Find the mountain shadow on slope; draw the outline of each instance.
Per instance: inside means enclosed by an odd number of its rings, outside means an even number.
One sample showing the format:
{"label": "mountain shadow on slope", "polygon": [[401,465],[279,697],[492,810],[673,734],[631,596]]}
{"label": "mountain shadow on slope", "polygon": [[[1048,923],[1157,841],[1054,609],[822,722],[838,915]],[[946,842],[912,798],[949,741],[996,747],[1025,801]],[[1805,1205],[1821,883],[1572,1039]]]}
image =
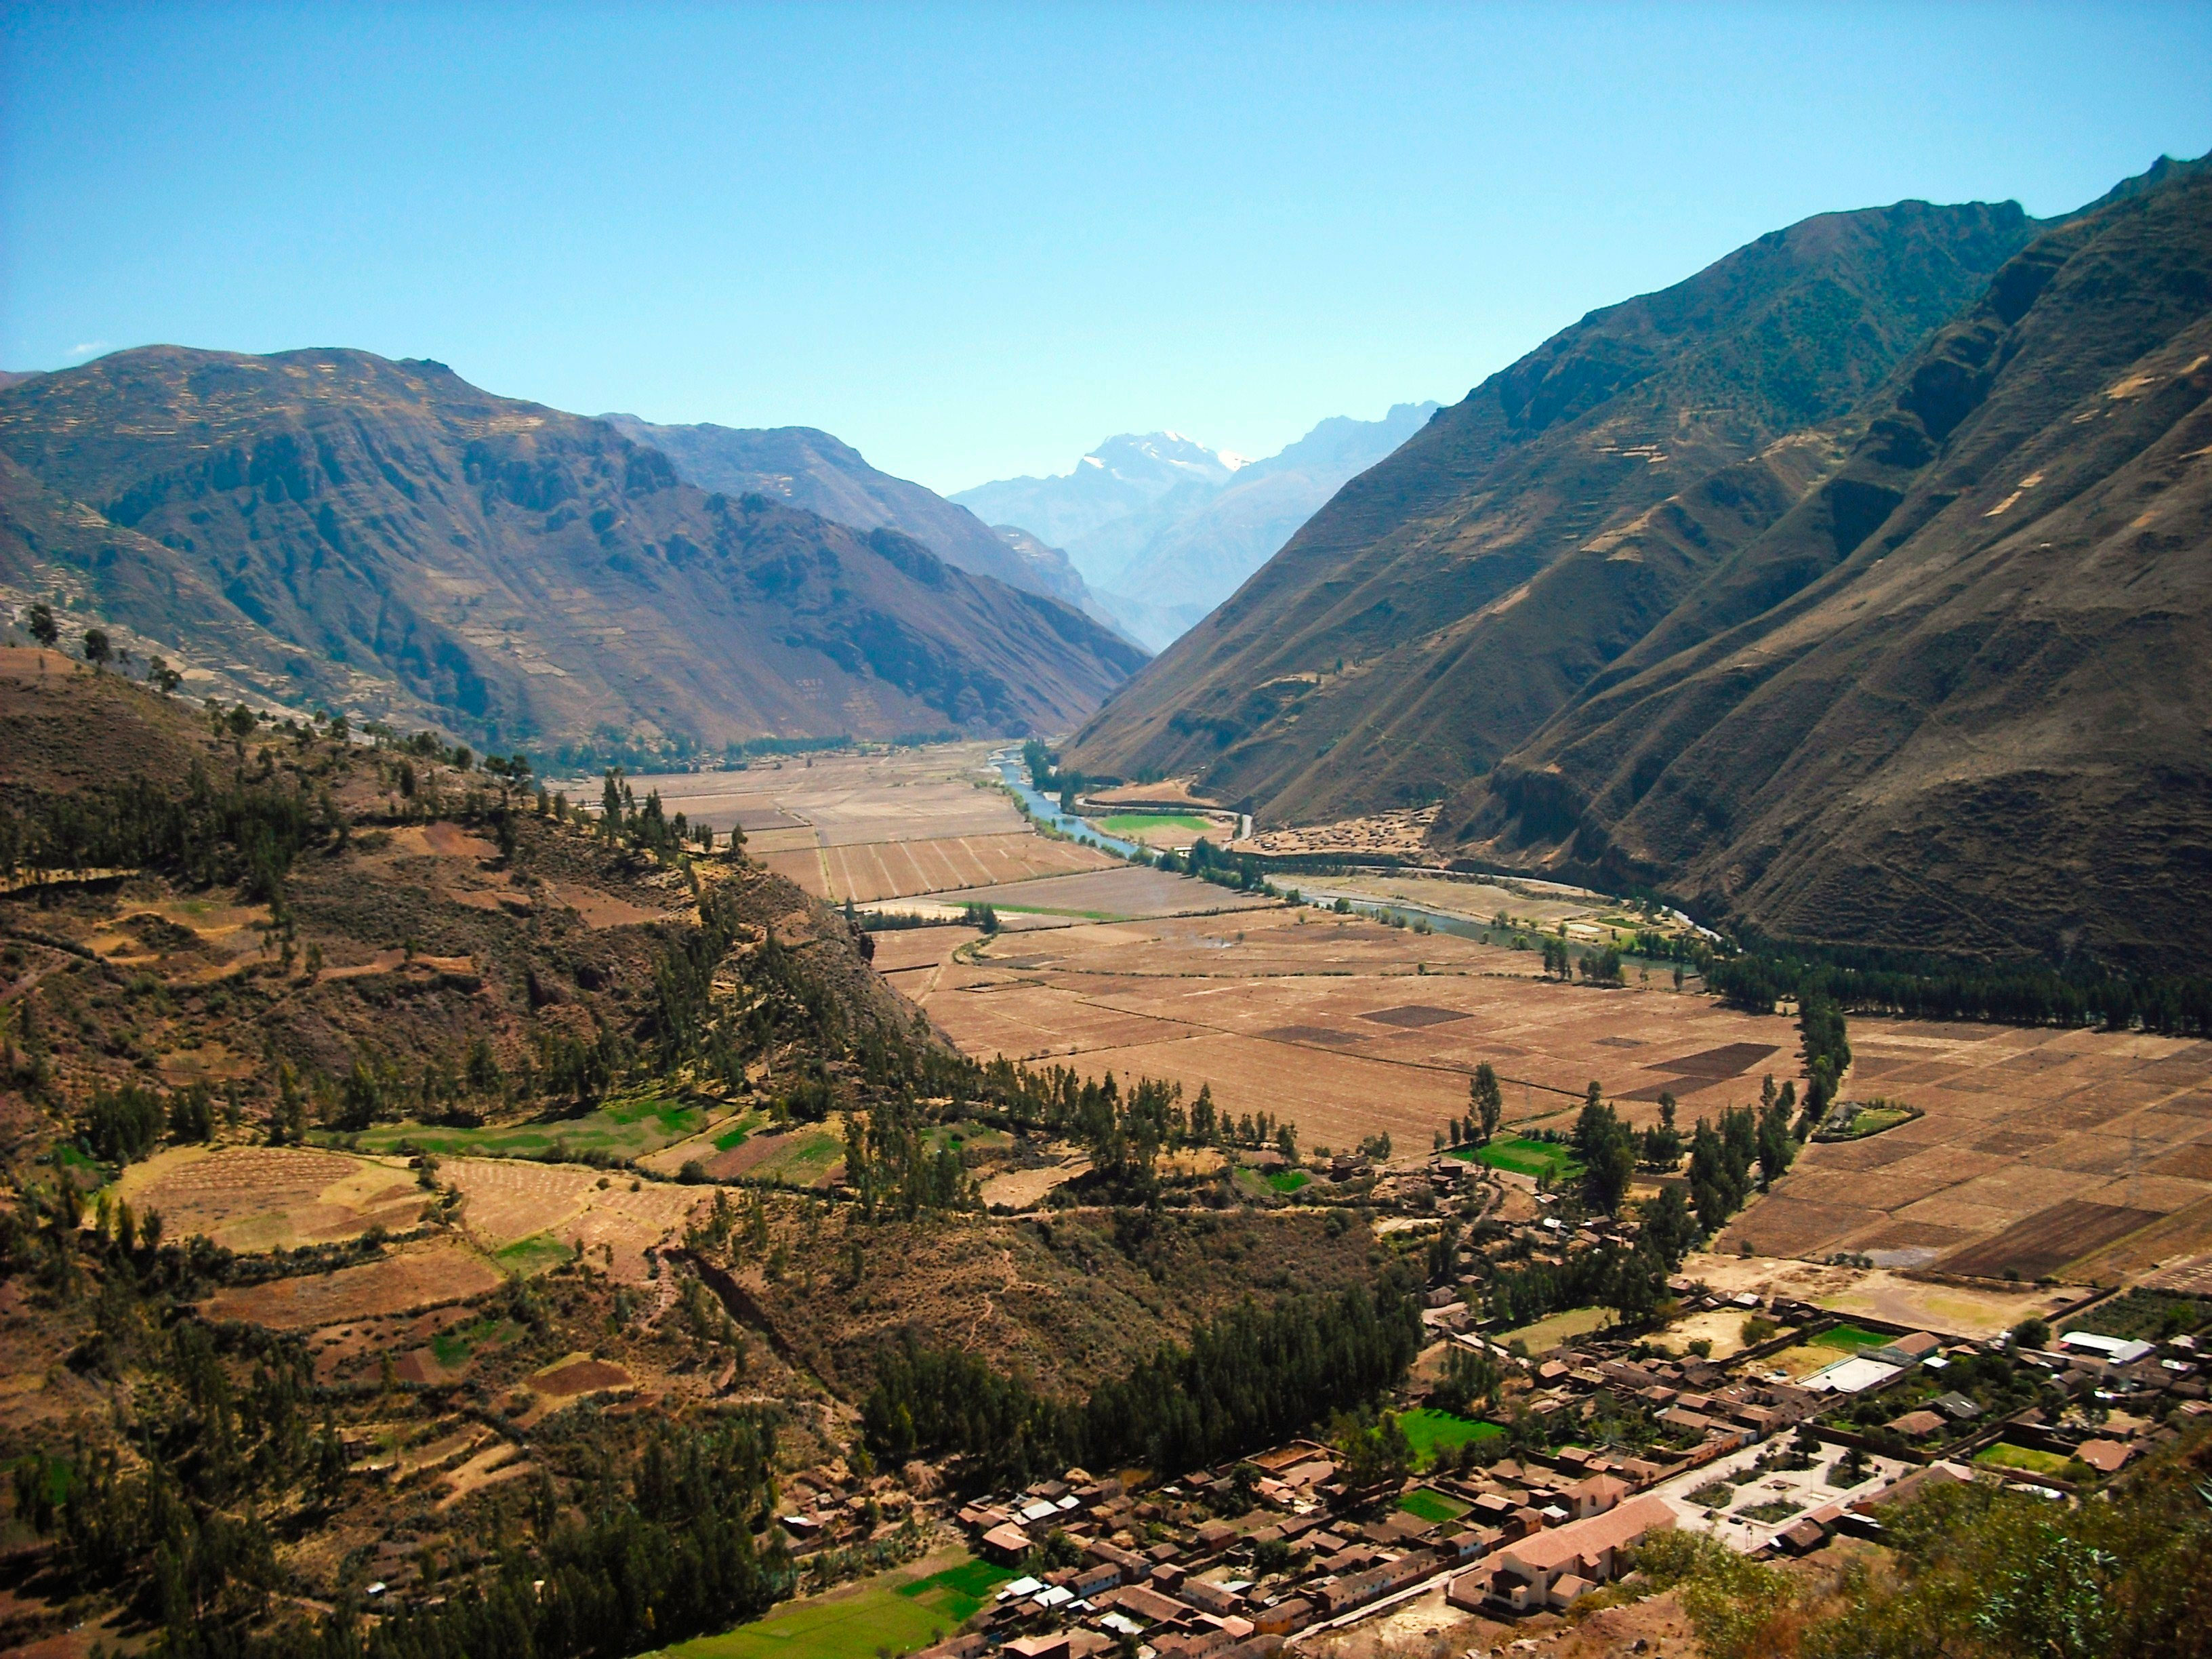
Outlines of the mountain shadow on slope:
{"label": "mountain shadow on slope", "polygon": [[2212,521],[2212,174],[2184,165],[2048,232],[1997,271],[1982,297],[1905,363],[1866,410],[1848,458],[1766,532],[1739,547],[1528,744],[1448,804],[1438,839],[1462,856],[1667,889],[1770,937],[1999,954],[2091,954],[2155,968],[2187,944],[2212,884],[2212,572],[2203,558]]}
{"label": "mountain shadow on slope", "polygon": [[1031,551],[1012,548],[973,513],[919,485],[872,467],[857,450],[830,434],[809,428],[732,428],[709,423],[672,425],[650,423],[626,413],[599,417],[635,441],[650,445],[667,455],[681,478],[704,489],[733,495],[757,491],[860,531],[891,528],[919,540],[954,567],[1067,604],[1111,626],[1064,553],[1039,543]]}
{"label": "mountain shadow on slope", "polygon": [[1437,415],[1389,458],[1346,484],[1267,565],[1127,685],[1075,739],[1070,763],[1095,775],[1196,775],[1205,789],[1274,823],[1439,801],[1522,743],[1678,603],[1721,558],[1765,529],[1844,457],[1849,430],[1828,431],[2031,238],[2036,228],[2015,204],[1908,204],[1814,218],[1759,239],[1675,287],[1590,314]]}
{"label": "mountain shadow on slope", "polygon": [[261,357],[160,347],[125,352],[0,390],[0,575],[27,590],[62,592],[194,660],[223,662],[282,702],[325,702],[398,722],[431,721],[490,747],[680,757],[762,736],[1064,731],[1142,662],[1142,653],[1065,604],[951,568],[917,539],[889,526],[860,532],[759,494],[712,494],[680,481],[666,457],[597,421],[483,393],[441,365],[328,349]]}

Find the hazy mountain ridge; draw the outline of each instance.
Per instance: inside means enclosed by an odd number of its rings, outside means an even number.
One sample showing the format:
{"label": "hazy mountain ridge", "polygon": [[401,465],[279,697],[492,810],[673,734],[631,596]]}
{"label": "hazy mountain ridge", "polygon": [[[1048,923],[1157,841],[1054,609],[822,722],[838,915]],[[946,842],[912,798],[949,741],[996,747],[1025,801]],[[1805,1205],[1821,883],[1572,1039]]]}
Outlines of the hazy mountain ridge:
{"label": "hazy mountain ridge", "polygon": [[1103,603],[1139,637],[1159,648],[1188,629],[1268,558],[1343,482],[1388,454],[1434,411],[1433,404],[1395,405],[1380,422],[1332,417],[1274,456],[1255,461],[1219,454],[1179,434],[1123,434],[1100,445],[1068,475],[991,483],[954,495],[997,524],[1018,525],[1065,548]]}
{"label": "hazy mountain ridge", "polygon": [[1473,857],[1667,886],[1771,934],[1999,952],[2077,949],[2154,963],[2185,939],[2212,884],[2212,176],[2180,166],[2043,236],[2000,270],[1983,297],[1899,370],[1833,479],[1714,569],[1697,592],[1529,743],[1446,806],[1443,839]]}
{"label": "hazy mountain ridge", "polygon": [[1040,544],[1039,556],[1027,558],[1013,551],[981,519],[920,485],[870,466],[860,452],[831,434],[811,428],[732,428],[708,423],[664,426],[624,413],[600,416],[634,441],[649,444],[666,453],[682,479],[709,491],[763,493],[860,531],[887,527],[911,535],[957,568],[1068,603],[1106,621],[1066,555]]}
{"label": "hazy mountain ridge", "polygon": [[1272,822],[1309,822],[1443,799],[1519,745],[1673,607],[1728,550],[1760,532],[1842,457],[1846,414],[2035,234],[2016,204],[1908,204],[1813,218],[1761,238],[1672,288],[1591,313],[1438,414],[1386,459],[1346,483],[1261,571],[1135,678],[1077,738],[1074,763],[1097,773],[1198,774],[1208,789]]}
{"label": "hazy mountain ridge", "polygon": [[708,749],[753,736],[1065,729],[1141,661],[1141,654],[1066,605],[950,568],[918,540],[889,527],[862,533],[760,495],[711,494],[679,480],[665,455],[593,420],[483,393],[440,365],[333,349],[256,357],[161,347],[125,352],[0,391],[1,575],[29,591],[75,583],[91,607],[153,639],[216,641],[283,697],[331,700],[380,690],[392,719],[435,721],[489,745]]}

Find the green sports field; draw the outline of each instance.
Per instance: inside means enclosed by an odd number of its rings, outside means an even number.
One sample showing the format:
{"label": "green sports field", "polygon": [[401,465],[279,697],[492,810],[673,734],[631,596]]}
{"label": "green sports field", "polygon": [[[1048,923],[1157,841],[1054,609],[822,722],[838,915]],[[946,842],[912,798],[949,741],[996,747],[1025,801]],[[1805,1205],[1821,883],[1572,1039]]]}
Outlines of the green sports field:
{"label": "green sports field", "polygon": [[985,1562],[964,1558],[948,1565],[942,1558],[894,1571],[819,1595],[781,1604],[760,1619],[712,1636],[699,1638],[663,1650],[675,1659],[873,1659],[878,1654],[909,1652],[951,1634],[1014,1575]]}
{"label": "green sports field", "polygon": [[1158,829],[1174,828],[1203,834],[1214,827],[1207,819],[1189,814],[1143,813],[1127,813],[1091,821],[1108,832],[1118,835],[1131,835]]}
{"label": "green sports field", "polygon": [[1401,1496],[1397,1505],[1398,1509],[1424,1520],[1439,1523],[1456,1519],[1468,1513],[1469,1506],[1428,1487],[1419,1487]]}
{"label": "green sports field", "polygon": [[1517,1138],[1480,1146],[1455,1149],[1451,1156],[1527,1176],[1547,1175],[1555,1182],[1580,1175],[1580,1166],[1574,1163],[1570,1148],[1566,1145],[1523,1138]]}
{"label": "green sports field", "polygon": [[1493,1437],[1505,1432],[1499,1425],[1486,1421],[1468,1419],[1427,1407],[1399,1413],[1397,1421],[1414,1451],[1417,1466],[1426,1466],[1440,1449],[1454,1449],[1464,1443]]}

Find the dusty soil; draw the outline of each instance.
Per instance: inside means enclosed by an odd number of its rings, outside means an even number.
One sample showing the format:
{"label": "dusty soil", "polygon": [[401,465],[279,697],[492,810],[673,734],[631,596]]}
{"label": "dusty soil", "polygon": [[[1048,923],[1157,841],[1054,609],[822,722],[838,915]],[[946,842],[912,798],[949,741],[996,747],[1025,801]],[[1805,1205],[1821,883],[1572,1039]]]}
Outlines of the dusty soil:
{"label": "dusty soil", "polygon": [[1727,1295],[1748,1291],[1806,1301],[1839,1315],[1869,1316],[1945,1335],[1986,1340],[2004,1332],[2030,1315],[2048,1316],[2081,1299],[2083,1292],[2065,1288],[1965,1286],[1920,1279],[1892,1270],[1818,1266],[1796,1261],[1740,1257],[1717,1253],[1692,1255],[1685,1261],[1684,1274]]}
{"label": "dusty soil", "polygon": [[351,1239],[378,1223],[396,1232],[415,1225],[428,1199],[401,1160],[378,1160],[307,1148],[233,1146],[174,1147],[127,1169],[116,1184],[117,1195],[141,1213],[157,1210],[170,1237],[203,1235],[233,1250],[263,1250]]}
{"label": "dusty soil", "polygon": [[210,1319],[240,1321],[277,1330],[296,1330],[380,1317],[471,1299],[496,1287],[502,1279],[481,1254],[456,1240],[441,1238],[398,1247],[382,1260],[329,1272],[275,1280],[256,1285],[222,1288],[202,1306]]}
{"label": "dusty soil", "polygon": [[1885,1267],[1931,1267],[1966,1276],[2108,1281],[2212,1243],[2212,1168],[2197,1155],[2212,1130],[2212,1042],[2148,1035],[1868,1019],[1852,1021],[1851,1096],[1899,1098],[1923,1109],[1922,1116],[1862,1141],[1810,1145],[1771,1195],[1747,1208],[1719,1242],[1723,1252],[1747,1239],[1759,1254],[1820,1258],[1838,1252],[1868,1255]]}
{"label": "dusty soil", "polygon": [[1051,932],[1005,935],[924,974],[898,975],[939,1025],[971,1054],[1076,1060],[1083,1066],[1211,1085],[1220,1104],[1240,1112],[1264,1109],[1297,1124],[1303,1144],[1343,1147],[1382,1132],[1407,1151],[1425,1148],[1447,1118],[1464,1114],[1474,1067],[1488,1060],[1506,1080],[1507,1123],[1551,1121],[1577,1107],[1595,1078],[1636,1124],[1656,1121],[1660,1091],[1679,1097],[1682,1122],[1757,1099],[1762,1074],[1795,1075],[1796,1028],[1784,1018],[1747,1016],[1668,988],[1601,990],[1541,981],[1532,954],[1312,911],[1273,907],[1225,915],[1079,925]]}

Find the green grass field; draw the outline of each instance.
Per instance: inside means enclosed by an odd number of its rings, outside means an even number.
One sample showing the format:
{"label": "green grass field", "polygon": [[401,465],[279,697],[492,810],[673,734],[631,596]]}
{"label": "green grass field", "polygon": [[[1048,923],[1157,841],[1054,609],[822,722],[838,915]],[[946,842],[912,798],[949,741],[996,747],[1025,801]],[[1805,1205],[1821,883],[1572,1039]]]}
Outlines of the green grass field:
{"label": "green grass field", "polygon": [[1159,813],[1125,813],[1091,821],[1109,833],[1126,836],[1150,830],[1173,828],[1203,833],[1214,828],[1208,820],[1194,815]]}
{"label": "green grass field", "polygon": [[441,1365],[453,1366],[460,1364],[478,1349],[487,1346],[505,1346],[522,1334],[522,1328],[509,1319],[482,1319],[469,1324],[441,1331],[433,1337],[429,1345],[434,1357]]}
{"label": "green grass field", "polygon": [[1975,1455],[1973,1462],[2014,1468],[2037,1474],[2072,1480],[2091,1474],[2087,1467],[2070,1456],[1999,1440]]}
{"label": "green grass field", "polygon": [[1555,1181],[1572,1178],[1581,1174],[1581,1167],[1573,1161],[1571,1151],[1565,1145],[1517,1137],[1481,1146],[1457,1148],[1451,1156],[1527,1176],[1547,1175]]}
{"label": "green grass field", "polygon": [[92,1177],[92,1188],[105,1184],[108,1178],[107,1169],[74,1142],[65,1141],[57,1144],[52,1155],[54,1164],[58,1170],[71,1173],[73,1178],[76,1172],[85,1172]]}
{"label": "green grass field", "polygon": [[514,1242],[493,1253],[493,1261],[501,1272],[532,1277],[574,1258],[569,1246],[543,1231]]}
{"label": "green grass field", "polygon": [[698,1133],[707,1121],[707,1113],[696,1105],[654,1096],[610,1102],[579,1117],[471,1129],[411,1123],[375,1127],[358,1136],[362,1149],[373,1152],[391,1152],[403,1143],[438,1156],[544,1156],[559,1147],[577,1157],[597,1152],[623,1158],[637,1158]]}
{"label": "green grass field", "polygon": [[911,1652],[950,1634],[983,1605],[996,1588],[1013,1577],[1010,1571],[970,1559],[933,1574],[917,1577],[915,1568],[896,1570],[816,1597],[781,1604],[763,1617],[718,1634],[693,1639],[664,1650],[672,1659],[873,1659],[877,1654]]}
{"label": "green grass field", "polygon": [[1417,1466],[1427,1466],[1439,1450],[1455,1449],[1464,1443],[1495,1437],[1505,1432],[1501,1426],[1486,1421],[1470,1419],[1431,1407],[1425,1407],[1400,1413],[1396,1420],[1413,1449]]}
{"label": "green grass field", "polygon": [[1404,1494],[1398,1501],[1397,1508],[1425,1521],[1439,1523],[1456,1519],[1467,1513],[1469,1506],[1428,1487],[1419,1487]]}
{"label": "green grass field", "polygon": [[1860,1350],[1886,1346],[1894,1339],[1846,1323],[1820,1333],[1806,1340],[1810,1345],[1855,1352]]}
{"label": "green grass field", "polygon": [[995,1590],[1014,1577],[1011,1571],[984,1561],[972,1559],[929,1576],[896,1587],[896,1595],[910,1599],[925,1599],[941,1603],[955,1618],[963,1620],[981,1607]]}
{"label": "green grass field", "polygon": [[1310,1177],[1306,1171],[1300,1170],[1287,1170],[1273,1172],[1265,1177],[1267,1184],[1273,1191],[1285,1195],[1295,1193],[1310,1183]]}

